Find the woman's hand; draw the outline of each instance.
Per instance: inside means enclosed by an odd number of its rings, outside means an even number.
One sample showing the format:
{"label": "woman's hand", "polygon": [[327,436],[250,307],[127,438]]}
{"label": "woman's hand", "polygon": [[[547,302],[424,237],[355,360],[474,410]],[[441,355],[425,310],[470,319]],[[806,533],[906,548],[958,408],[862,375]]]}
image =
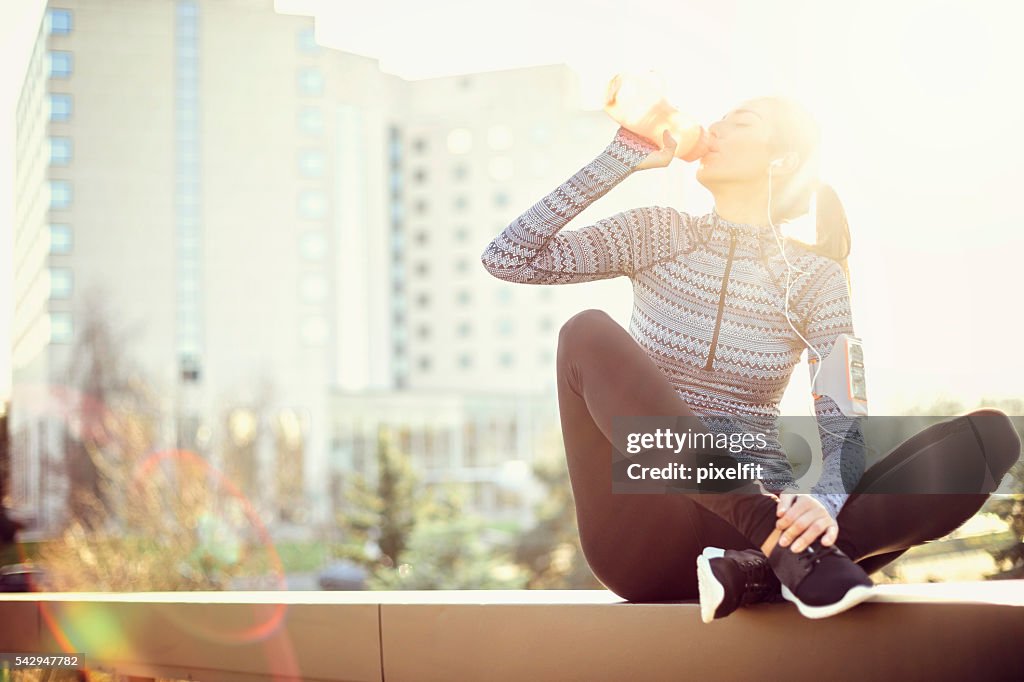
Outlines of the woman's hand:
{"label": "woman's hand", "polygon": [[776,528],[783,531],[777,543],[784,547],[792,544],[792,551],[799,552],[803,550],[824,533],[820,543],[826,546],[832,545],[836,539],[839,529],[838,524],[820,502],[807,494],[781,493],[778,499]]}
{"label": "woman's hand", "polygon": [[643,169],[664,167],[669,165],[674,157],[677,144],[676,140],[672,138],[667,128],[663,134],[663,145],[662,149],[652,152],[638,165],[633,170],[643,170]]}

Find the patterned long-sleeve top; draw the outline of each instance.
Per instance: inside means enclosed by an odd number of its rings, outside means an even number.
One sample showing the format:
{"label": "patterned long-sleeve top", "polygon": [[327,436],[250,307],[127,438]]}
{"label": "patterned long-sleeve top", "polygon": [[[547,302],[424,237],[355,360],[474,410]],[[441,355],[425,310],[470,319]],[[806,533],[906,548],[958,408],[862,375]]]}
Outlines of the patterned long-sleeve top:
{"label": "patterned long-sleeve top", "polygon": [[[658,147],[622,127],[603,152],[518,217],[487,245],[480,260],[492,275],[506,281],[529,284],[566,284],[626,276],[632,281],[634,300],[629,332],[652,359],[688,406],[715,432],[725,431],[724,423],[753,425],[768,438],[768,447],[736,456],[739,460],[762,464],[762,482],[768,490],[796,490],[792,469],[778,440],[778,407],[792,373],[806,346],[785,318],[786,265],[770,227],[727,221],[715,212],[696,217],[669,207],[651,206],[624,211],[575,230],[562,230],[573,218],[631,174],[637,165]],[[847,281],[839,263],[791,240],[783,240],[787,258],[800,273],[791,276],[789,318],[824,359],[841,333],[854,334]],[[823,473],[809,491],[835,518],[864,469],[862,436],[856,419],[844,415],[830,396],[820,396],[814,404],[823,456]]]}

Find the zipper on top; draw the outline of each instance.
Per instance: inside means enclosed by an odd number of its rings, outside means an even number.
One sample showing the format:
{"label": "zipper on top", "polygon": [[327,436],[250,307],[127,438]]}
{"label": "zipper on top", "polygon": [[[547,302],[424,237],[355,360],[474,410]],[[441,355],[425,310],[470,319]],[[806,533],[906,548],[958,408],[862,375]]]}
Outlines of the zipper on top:
{"label": "zipper on top", "polygon": [[717,346],[726,295],[736,242],[734,234],[730,234],[730,247],[724,273],[715,327],[711,342],[709,354],[705,366],[705,370],[711,370],[713,363]]}

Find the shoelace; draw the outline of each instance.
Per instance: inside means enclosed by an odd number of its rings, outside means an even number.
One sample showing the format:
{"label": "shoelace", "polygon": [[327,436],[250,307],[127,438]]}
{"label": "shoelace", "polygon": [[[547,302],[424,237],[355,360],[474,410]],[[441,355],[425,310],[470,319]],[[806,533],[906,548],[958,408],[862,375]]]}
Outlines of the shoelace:
{"label": "shoelace", "polygon": [[778,581],[775,577],[770,565],[766,560],[751,559],[737,562],[744,575],[744,588],[741,600],[743,604],[755,603],[766,600],[778,591]]}
{"label": "shoelace", "polygon": [[817,564],[825,557],[831,554],[838,552],[838,548],[834,545],[827,546],[819,545],[820,549],[816,549],[813,544],[803,551],[797,554],[797,559],[806,564],[809,563],[813,565]]}

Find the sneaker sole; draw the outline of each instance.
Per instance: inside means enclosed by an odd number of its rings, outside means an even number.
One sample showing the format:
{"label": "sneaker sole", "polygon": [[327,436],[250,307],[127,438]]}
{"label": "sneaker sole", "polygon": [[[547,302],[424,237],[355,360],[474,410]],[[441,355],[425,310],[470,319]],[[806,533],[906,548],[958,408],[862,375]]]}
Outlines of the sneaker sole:
{"label": "sneaker sole", "polygon": [[701,618],[704,623],[711,623],[715,618],[715,613],[724,599],[725,591],[724,587],[717,579],[711,569],[709,559],[725,555],[723,551],[717,548],[708,547],[697,558],[697,572],[700,604],[701,610]]}
{"label": "sneaker sole", "polygon": [[850,609],[871,597],[874,593],[873,587],[859,585],[853,587],[838,601],[832,604],[819,606],[806,605],[798,598],[783,584],[780,591],[785,599],[795,604],[803,616],[813,619],[817,619],[829,617]]}

